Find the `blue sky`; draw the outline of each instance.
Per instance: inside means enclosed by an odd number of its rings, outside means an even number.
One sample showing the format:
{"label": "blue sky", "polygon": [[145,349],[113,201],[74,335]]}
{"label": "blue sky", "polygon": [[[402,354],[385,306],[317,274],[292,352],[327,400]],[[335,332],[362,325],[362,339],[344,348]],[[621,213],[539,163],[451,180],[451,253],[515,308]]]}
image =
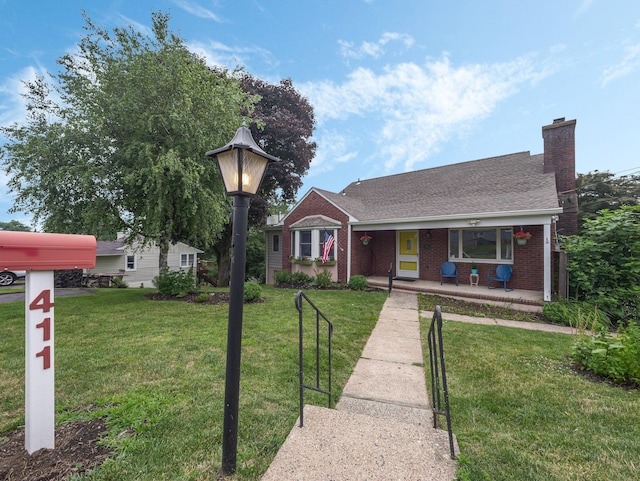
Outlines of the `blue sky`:
{"label": "blue sky", "polygon": [[[240,65],[254,75],[273,82],[289,77],[315,108],[317,153],[299,195],[314,186],[337,192],[351,181],[522,151],[542,152],[541,127],[560,117],[577,120],[576,137],[577,172],[584,173],[597,170],[623,174],[640,172],[640,8],[638,0],[539,0],[533,3],[508,0],[461,1],[441,0],[158,0],[151,2],[143,0],[0,0],[0,125],[22,121],[25,115],[21,81],[58,70],[56,59],[75,48],[82,34],[81,7],[102,28],[132,24],[142,31],[148,31],[153,9],[171,13],[171,28],[211,64]],[[12,199],[6,193],[4,173],[0,173],[0,222],[12,219],[30,222],[22,213],[7,214]]]}

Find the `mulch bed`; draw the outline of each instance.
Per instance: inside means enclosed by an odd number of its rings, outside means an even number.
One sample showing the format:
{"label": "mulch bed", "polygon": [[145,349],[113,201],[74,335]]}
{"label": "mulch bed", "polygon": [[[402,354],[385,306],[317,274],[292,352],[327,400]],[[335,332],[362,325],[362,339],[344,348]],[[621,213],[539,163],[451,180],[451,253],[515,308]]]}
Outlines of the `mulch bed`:
{"label": "mulch bed", "polygon": [[221,292],[209,293],[209,299],[206,301],[198,301],[197,299],[200,294],[198,293],[190,293],[184,296],[179,297],[158,293],[154,293],[146,294],[146,297],[153,300],[166,301],[178,301],[190,303],[222,305],[229,303],[229,294]]}
{"label": "mulch bed", "polygon": [[24,429],[19,429],[0,437],[0,479],[7,481],[37,481],[64,480],[72,475],[76,475],[92,469],[104,462],[111,453],[110,449],[97,443],[101,436],[107,429],[103,419],[99,418],[89,421],[80,421],[57,426],[55,430],[55,449],[41,449],[30,455],[25,451],[25,434]]}
{"label": "mulch bed", "polygon": [[[212,305],[227,305],[229,302],[229,293],[221,292],[208,293],[209,296],[207,301],[197,300],[201,293],[190,293],[184,296],[179,297],[158,293],[154,293],[146,294],[146,297],[153,300],[166,301],[175,301],[199,304]],[[250,302],[253,303],[261,303],[266,301],[263,298]]]}

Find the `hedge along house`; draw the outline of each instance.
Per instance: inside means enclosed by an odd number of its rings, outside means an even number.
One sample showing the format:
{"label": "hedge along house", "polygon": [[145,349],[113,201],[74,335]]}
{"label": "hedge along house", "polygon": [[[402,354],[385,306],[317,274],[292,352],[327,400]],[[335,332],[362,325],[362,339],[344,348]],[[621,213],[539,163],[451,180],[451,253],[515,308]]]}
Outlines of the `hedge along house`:
{"label": "hedge along house", "polygon": [[[577,207],[575,163],[575,120],[567,121],[562,118],[543,128],[544,153],[535,155],[523,152],[355,182],[337,194],[312,187],[285,217],[267,229],[267,266],[272,256],[281,269],[301,270],[309,274],[326,267],[317,258],[321,256],[324,231],[330,232],[335,238],[330,269],[335,281],[347,282],[352,275],[385,276],[391,266],[396,277],[440,282],[440,264],[449,260],[456,265],[461,283],[467,283],[473,262],[478,265],[480,284],[485,286],[488,272],[500,264],[512,265],[513,273],[509,288],[542,291],[544,300],[551,300],[553,274],[557,268],[554,256],[556,234],[572,235],[577,233]],[[532,234],[522,246],[514,236],[519,232]],[[267,282],[273,282],[273,273],[277,267],[267,271]],[[277,239],[278,252],[273,250],[274,235]]]}

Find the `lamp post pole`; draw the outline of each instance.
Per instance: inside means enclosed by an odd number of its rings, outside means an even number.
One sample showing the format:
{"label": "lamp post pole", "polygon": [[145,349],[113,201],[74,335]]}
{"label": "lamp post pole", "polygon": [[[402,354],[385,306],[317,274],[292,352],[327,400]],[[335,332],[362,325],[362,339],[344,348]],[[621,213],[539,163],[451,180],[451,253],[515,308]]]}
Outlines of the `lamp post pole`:
{"label": "lamp post pole", "polygon": [[232,474],[236,469],[238,416],[242,330],[244,294],[244,282],[246,262],[246,245],[249,197],[244,195],[235,195],[233,199],[232,238],[232,251],[229,306],[225,396],[222,459],[223,474]]}
{"label": "lamp post pole", "polygon": [[224,475],[232,474],[236,471],[238,419],[242,331],[246,258],[246,251],[249,198],[256,195],[269,163],[280,160],[264,152],[255,142],[249,129],[243,125],[237,131],[233,139],[225,146],[206,153],[207,157],[216,157],[227,194],[233,196],[232,231],[232,249],[227,351],[222,456],[222,470]]}

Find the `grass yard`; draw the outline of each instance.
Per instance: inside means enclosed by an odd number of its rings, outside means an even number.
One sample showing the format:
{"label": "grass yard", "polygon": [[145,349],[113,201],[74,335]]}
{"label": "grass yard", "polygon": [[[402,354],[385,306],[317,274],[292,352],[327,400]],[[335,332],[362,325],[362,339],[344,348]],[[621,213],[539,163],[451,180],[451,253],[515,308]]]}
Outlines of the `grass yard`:
{"label": "grass yard", "polygon": [[[228,307],[169,301],[152,301],[143,296],[151,290],[137,289],[104,289],[93,295],[55,298],[55,351],[57,424],[100,416],[106,418],[110,431],[107,443],[117,448],[116,454],[89,477],[93,480],[214,480],[220,469]],[[298,347],[297,312],[294,306],[295,291],[265,287],[265,303],[246,305],[244,311],[237,480],[259,479],[270,464],[298,416]],[[376,322],[386,296],[385,292],[309,291],[308,295],[334,324],[334,400],[338,398]],[[24,302],[0,304],[0,436],[24,424]],[[327,398],[320,397],[313,402],[324,404]]]}
{"label": "grass yard", "polygon": [[[104,417],[110,430],[106,443],[116,449],[113,456],[91,474],[76,479],[109,480],[215,480],[220,470],[227,324],[227,307],[146,299],[144,289],[105,289],[92,296],[57,297],[55,311],[57,423]],[[453,425],[461,450],[459,480],[576,481],[638,479],[640,459],[640,393],[590,381],[572,370],[568,358],[574,338],[566,335],[446,321],[446,312],[496,314],[493,307],[486,312],[480,306],[423,297],[420,306],[427,310],[434,301],[443,305],[445,347]],[[296,290],[264,288],[265,303],[246,305],[244,317],[237,480],[258,480],[270,464],[298,416],[297,315],[293,302]],[[386,300],[386,292],[308,291],[310,297],[334,324],[334,400],[338,399]],[[0,304],[0,437],[24,424],[24,302]],[[326,397],[312,392],[306,400],[317,405],[326,405]],[[500,311],[500,317],[513,318],[509,310]],[[424,320],[423,331],[426,336],[428,320]]]}
{"label": "grass yard", "polygon": [[[568,358],[573,341],[573,336],[493,326],[484,326],[447,321],[445,308],[443,330],[453,427],[462,453],[459,474],[461,480],[580,481],[640,479],[640,392],[624,390],[604,383],[592,382],[572,370]],[[426,319],[422,327],[425,336],[429,325]]]}

